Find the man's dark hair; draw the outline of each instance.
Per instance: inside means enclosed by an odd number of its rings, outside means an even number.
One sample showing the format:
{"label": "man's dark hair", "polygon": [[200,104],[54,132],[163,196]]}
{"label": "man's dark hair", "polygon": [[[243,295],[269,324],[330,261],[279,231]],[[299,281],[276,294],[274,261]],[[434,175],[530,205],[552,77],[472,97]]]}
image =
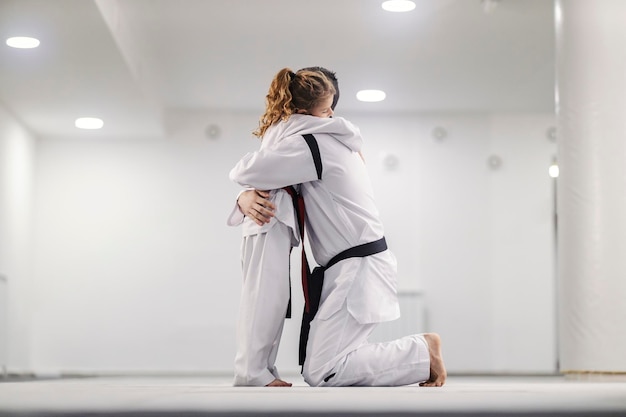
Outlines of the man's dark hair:
{"label": "man's dark hair", "polygon": [[336,92],[333,98],[333,101],[331,106],[332,110],[334,110],[338,102],[340,95],[339,87],[338,84],[338,80],[335,72],[329,70],[323,67],[317,66],[312,67],[306,67],[301,70],[306,70],[322,72],[332,83],[334,87]]}

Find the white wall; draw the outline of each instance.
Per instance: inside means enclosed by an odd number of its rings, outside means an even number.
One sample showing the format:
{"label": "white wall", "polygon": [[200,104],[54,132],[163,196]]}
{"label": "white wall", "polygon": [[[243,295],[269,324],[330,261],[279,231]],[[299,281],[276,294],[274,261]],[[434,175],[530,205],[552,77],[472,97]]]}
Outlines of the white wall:
{"label": "white wall", "polygon": [[0,273],[4,278],[2,283],[4,294],[3,298],[6,304],[0,305],[0,367],[4,365],[8,371],[21,373],[29,371],[31,367],[30,344],[31,329],[30,314],[32,288],[31,284],[32,274],[31,264],[32,246],[32,219],[34,166],[36,139],[0,104]]}
{"label": "white wall", "polygon": [[493,350],[492,365],[496,370],[509,371],[538,372],[557,368],[556,295],[555,223],[555,180],[548,176],[548,169],[556,155],[556,144],[547,138],[547,129],[555,125],[554,116],[536,115],[500,115],[491,119],[491,152],[501,156],[503,161],[502,168],[490,176],[491,216],[490,243],[490,285],[493,296],[492,300]]}
{"label": "white wall", "polygon": [[[360,125],[367,144],[366,156],[371,166],[379,204],[391,246],[399,260],[400,290],[423,290],[426,308],[425,330],[438,332],[443,336],[446,362],[452,372],[550,372],[556,369],[553,208],[552,180],[547,173],[557,146],[546,138],[546,132],[555,122],[553,115],[518,114],[422,114],[390,117],[351,117]],[[396,170],[386,170],[380,160],[389,153],[398,157]],[[486,161],[491,155],[497,155],[504,161],[498,170],[491,169]],[[446,137],[438,140],[432,137],[436,127],[445,128]]]}
{"label": "white wall", "polygon": [[174,131],[170,138],[139,141],[124,139],[91,141],[87,134],[82,140],[43,141],[38,151],[38,169],[36,221],[38,235],[35,249],[36,281],[33,360],[37,368],[45,372],[85,371],[202,371],[230,369],[234,347],[234,327],[240,280],[239,265],[240,230],[226,227],[225,221],[238,189],[227,177],[236,155],[258,146],[249,133],[227,118],[220,118],[224,137],[218,141],[198,140],[184,141],[185,135]]}
{"label": "white wall", "polygon": [[[38,372],[109,372],[210,371],[231,372],[234,349],[234,331],[240,284],[239,229],[225,227],[225,219],[232,207],[237,187],[228,180],[228,170],[242,154],[259,146],[249,133],[255,126],[258,114],[171,112],[168,116],[168,137],[140,141],[123,138],[90,140],[41,140],[37,152],[34,264],[32,364]],[[551,180],[546,173],[556,146],[545,138],[545,130],[554,124],[553,115],[416,114],[388,116],[347,115],[360,126],[366,142],[365,152],[390,246],[398,258],[400,289],[423,291],[427,312],[426,329],[443,335],[445,360],[451,372],[548,372],[555,371]],[[296,371],[297,319],[288,323],[279,360],[281,368]],[[221,127],[221,137],[211,141],[202,135],[208,122]],[[486,159],[497,152],[504,162],[499,170],[490,170]],[[437,125],[447,129],[447,138],[435,141],[430,133]],[[386,168],[382,160],[391,153],[399,162],[394,169]],[[294,312],[302,311],[296,297]],[[296,281],[293,294],[300,294]]]}

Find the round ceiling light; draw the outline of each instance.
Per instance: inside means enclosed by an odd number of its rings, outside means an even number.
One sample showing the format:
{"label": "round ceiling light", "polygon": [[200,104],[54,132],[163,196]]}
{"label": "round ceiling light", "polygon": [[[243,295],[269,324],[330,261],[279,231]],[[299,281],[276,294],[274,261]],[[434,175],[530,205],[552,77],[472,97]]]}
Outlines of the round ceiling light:
{"label": "round ceiling light", "polygon": [[394,12],[407,12],[413,10],[416,6],[413,1],[405,0],[390,0],[382,3],[382,8],[387,11]]}
{"label": "round ceiling light", "polygon": [[99,129],[103,127],[103,120],[98,118],[90,117],[82,117],[84,118],[80,118],[76,119],[75,124],[76,127],[82,129]]}
{"label": "round ceiling light", "polygon": [[385,92],[380,90],[362,90],[357,92],[356,96],[359,101],[368,102],[378,102],[384,100],[386,96]]}
{"label": "round ceiling light", "polygon": [[11,37],[6,40],[6,44],[11,47],[15,48],[26,49],[35,48],[39,46],[40,42],[38,39],[30,37]]}

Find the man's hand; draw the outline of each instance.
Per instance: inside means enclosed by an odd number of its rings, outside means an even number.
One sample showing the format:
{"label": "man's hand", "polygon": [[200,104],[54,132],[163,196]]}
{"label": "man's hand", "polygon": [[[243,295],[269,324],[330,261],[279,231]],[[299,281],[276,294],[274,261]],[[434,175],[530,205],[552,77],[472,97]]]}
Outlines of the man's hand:
{"label": "man's hand", "polygon": [[272,217],[274,217],[275,205],[268,200],[269,196],[269,191],[253,190],[249,190],[241,193],[237,201],[239,208],[244,215],[247,216],[256,222],[260,226],[266,223],[269,223]]}

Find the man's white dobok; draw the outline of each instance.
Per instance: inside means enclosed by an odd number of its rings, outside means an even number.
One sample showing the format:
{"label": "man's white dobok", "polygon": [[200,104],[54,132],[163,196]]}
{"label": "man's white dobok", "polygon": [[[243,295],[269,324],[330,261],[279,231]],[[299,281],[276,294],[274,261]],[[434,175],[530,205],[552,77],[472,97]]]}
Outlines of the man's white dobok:
{"label": "man's white dobok", "polygon": [[[383,235],[383,229],[374,200],[368,173],[360,154],[362,139],[358,128],[343,118],[320,118],[304,115],[292,115],[284,124],[284,131],[291,133],[273,145],[245,155],[230,172],[230,178],[241,185],[258,189],[278,189],[291,184],[299,184],[306,208],[306,226],[312,254],[318,264],[324,265],[335,255],[349,248],[380,239]],[[335,386],[358,385],[380,386],[403,385],[426,381],[429,377],[430,360],[427,343],[422,335],[412,335],[393,341],[381,343],[368,343],[367,339],[377,323],[397,319],[400,314],[396,290],[396,261],[390,249],[377,254],[359,258],[346,259],[326,270],[319,309],[311,324],[303,373],[305,381],[311,386]],[[314,134],[316,145],[311,145],[303,139],[303,134]],[[288,128],[291,123],[300,127],[296,132]]]}

